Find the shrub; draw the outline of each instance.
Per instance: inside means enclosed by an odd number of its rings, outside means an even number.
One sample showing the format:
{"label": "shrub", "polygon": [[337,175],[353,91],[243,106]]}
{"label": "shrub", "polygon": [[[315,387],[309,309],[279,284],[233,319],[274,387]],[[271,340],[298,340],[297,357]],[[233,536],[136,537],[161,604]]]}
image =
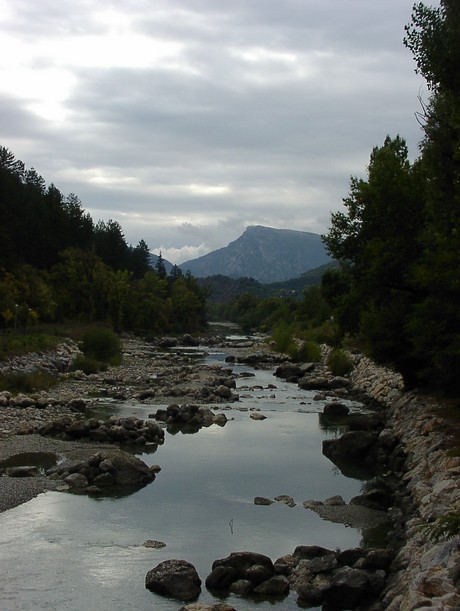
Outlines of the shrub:
{"label": "shrub", "polygon": [[295,343],[289,326],[285,323],[279,323],[273,330],[271,337],[275,345],[275,349],[279,352],[287,354],[292,354],[296,349]]}
{"label": "shrub", "polygon": [[320,345],[313,341],[304,341],[300,347],[296,349],[294,353],[291,355],[296,361],[303,362],[319,362],[321,359],[321,350]]}
{"label": "shrub", "polygon": [[82,350],[85,356],[88,359],[113,365],[117,365],[121,363],[122,353],[122,348],[120,339],[117,334],[110,329],[101,327],[90,329],[83,334],[82,341]]}
{"label": "shrub", "polygon": [[72,370],[75,371],[79,370],[83,371],[86,375],[90,375],[98,372],[107,370],[108,364],[99,360],[81,355],[77,357],[74,361],[72,365]]}
{"label": "shrub", "polygon": [[338,348],[331,351],[327,359],[327,364],[329,368],[333,375],[338,376],[342,376],[348,374],[353,368],[353,362],[344,350]]}

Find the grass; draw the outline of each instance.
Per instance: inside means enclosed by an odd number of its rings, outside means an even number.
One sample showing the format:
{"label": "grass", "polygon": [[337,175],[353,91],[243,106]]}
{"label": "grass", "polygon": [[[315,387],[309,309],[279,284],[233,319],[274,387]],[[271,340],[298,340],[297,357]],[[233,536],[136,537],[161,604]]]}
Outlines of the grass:
{"label": "grass", "polygon": [[54,349],[60,343],[61,338],[40,333],[34,333],[30,334],[7,334],[0,336],[0,360],[5,360],[12,357],[19,356],[32,352],[44,352],[47,350]]}
{"label": "grass", "polygon": [[0,375],[0,391],[8,391],[14,394],[25,393],[25,394],[37,392],[44,390],[48,390],[57,383],[56,377],[43,371],[37,370],[37,371],[26,373],[21,372],[12,374]]}

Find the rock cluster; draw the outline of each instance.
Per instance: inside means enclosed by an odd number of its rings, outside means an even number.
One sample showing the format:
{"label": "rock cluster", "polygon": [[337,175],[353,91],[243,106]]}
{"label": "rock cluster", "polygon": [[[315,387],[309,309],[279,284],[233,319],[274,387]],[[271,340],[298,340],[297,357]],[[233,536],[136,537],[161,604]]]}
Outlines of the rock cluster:
{"label": "rock cluster", "polygon": [[[292,589],[297,593],[299,606],[329,605],[336,609],[372,608],[373,604],[377,605],[379,596],[385,585],[386,572],[393,556],[391,549],[364,549],[359,548],[342,551],[333,551],[317,546],[298,546],[293,553],[282,557],[273,562],[268,556],[259,553],[246,551],[232,553],[227,557],[214,561],[211,572],[205,579],[206,588],[214,595],[222,598],[232,594],[253,600],[283,600]],[[193,565],[185,561],[171,560],[163,562],[146,574],[146,587],[159,594],[175,597],[184,601],[197,599],[201,591],[201,581]],[[190,606],[183,609],[201,608]]]}
{"label": "rock cluster", "polygon": [[130,490],[144,486],[154,480],[157,469],[148,466],[142,461],[136,457],[119,449],[110,449],[104,451],[100,451],[89,457],[82,460],[67,460],[48,470],[46,475],[51,478],[63,480],[72,491],[94,494],[100,493],[104,490],[115,488],[126,488]]}
{"label": "rock cluster", "polygon": [[206,579],[206,585],[207,589],[220,595],[231,593],[246,597],[251,594],[263,597],[284,597],[289,591],[289,582],[285,575],[276,574],[274,565],[270,558],[262,554],[251,552],[234,552],[225,558],[214,561],[211,572]]}
{"label": "rock cluster", "polygon": [[[72,401],[64,405],[57,402],[50,402],[45,393],[35,394],[28,397],[32,401],[24,401],[24,405],[12,405],[13,402],[1,405],[1,397],[10,393],[0,393],[0,412],[1,416],[0,433],[0,438],[9,436],[13,434],[28,435],[37,431],[39,427],[46,423],[51,419],[60,417],[65,414],[70,418],[76,418],[76,412]],[[32,402],[32,405],[25,405]]]}
{"label": "rock cluster", "polygon": [[7,375],[23,373],[27,374],[39,371],[45,372],[53,376],[65,372],[69,371],[75,359],[81,352],[76,343],[70,340],[66,340],[59,345],[56,349],[47,351],[40,353],[30,353],[20,356],[0,361],[0,375]]}
{"label": "rock cluster", "polygon": [[164,429],[155,422],[136,418],[132,416],[124,417],[112,416],[105,420],[93,418],[76,420],[68,416],[64,416],[46,423],[37,430],[42,436],[50,436],[68,440],[76,440],[87,439],[93,442],[102,442],[126,444],[144,445],[149,443],[158,445],[164,443]]}
{"label": "rock cluster", "polygon": [[165,409],[159,409],[154,413],[149,416],[155,419],[155,420],[167,423],[168,430],[176,428],[180,429],[185,428],[197,430],[202,427],[207,427],[213,424],[224,426],[228,420],[224,413],[215,414],[208,407],[191,404],[182,405],[175,404],[171,404]]}
{"label": "rock cluster", "polygon": [[[350,431],[336,440],[326,440],[322,451],[338,465],[346,455],[347,461],[352,453],[357,463],[380,464],[393,472],[397,483],[389,490],[371,490],[356,501],[364,503],[370,508],[375,501],[393,503],[394,541],[400,548],[389,570],[389,576],[381,595],[383,608],[393,611],[431,608],[452,610],[460,608],[460,538],[437,543],[429,538],[430,523],[434,529],[438,520],[460,507],[460,458],[456,452],[449,453],[449,447],[458,447],[459,427],[444,413],[439,403],[421,394],[405,392],[401,376],[387,368],[378,366],[365,356],[348,353],[355,366],[346,379],[335,378],[328,372],[325,363],[329,349],[324,347],[323,362],[309,367],[307,372],[291,363],[278,370],[278,374],[298,383],[303,388],[325,389],[328,395],[360,397],[379,410],[370,416],[359,415],[337,416]],[[316,510],[328,518],[329,507],[316,505]],[[322,418],[332,417],[326,413]]]}
{"label": "rock cluster", "polygon": [[385,549],[365,549],[359,548],[342,551],[333,551],[317,546],[298,546],[292,555],[283,558],[275,562],[275,566],[289,575],[290,582],[298,597],[298,603],[303,606],[328,605],[338,609],[354,609],[361,606],[368,608],[377,602],[385,584],[386,572],[393,557],[392,551]]}

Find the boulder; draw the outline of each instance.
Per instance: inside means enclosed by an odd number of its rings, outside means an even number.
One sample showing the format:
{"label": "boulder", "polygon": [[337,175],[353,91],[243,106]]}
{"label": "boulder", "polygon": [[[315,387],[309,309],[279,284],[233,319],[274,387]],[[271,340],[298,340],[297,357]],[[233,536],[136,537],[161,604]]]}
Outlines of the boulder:
{"label": "boulder", "polygon": [[228,582],[232,579],[231,583],[239,579],[247,579],[254,585],[258,585],[262,572],[265,579],[267,579],[275,574],[274,565],[269,557],[259,553],[253,552],[233,552],[228,557],[214,561],[211,573],[206,580],[206,584],[208,588],[222,589],[228,587],[221,584]]}
{"label": "boulder", "polygon": [[219,397],[225,399],[229,399],[233,396],[232,395],[231,389],[227,386],[223,384],[221,384],[214,390],[214,394]]}
{"label": "boulder", "polygon": [[205,583],[207,588],[212,591],[215,590],[227,590],[233,582],[235,582],[238,578],[238,573],[236,569],[230,566],[217,566],[212,569],[212,571],[206,579]]}
{"label": "boulder", "polygon": [[70,488],[79,489],[83,489],[87,487],[89,482],[87,478],[83,474],[79,473],[72,473],[64,478],[64,482],[69,485]]}
{"label": "boulder", "polygon": [[302,370],[300,366],[289,362],[284,362],[277,367],[274,373],[275,376],[285,379],[298,378],[302,376],[304,372]]}
{"label": "boulder", "polygon": [[288,594],[290,589],[290,585],[288,580],[285,576],[281,575],[276,575],[263,582],[254,588],[253,593],[263,596],[271,597],[272,596],[276,597],[280,596],[284,596]]}
{"label": "boulder", "polygon": [[308,546],[300,545],[295,548],[293,555],[298,560],[315,558],[324,556],[331,555],[335,556],[335,552],[326,548],[320,546],[314,545]]}
{"label": "boulder", "polygon": [[375,412],[374,413],[362,414],[350,414],[346,421],[347,425],[351,431],[357,430],[370,431],[379,431],[379,432],[383,429],[385,421],[384,415],[379,413]]}
{"label": "boulder", "polygon": [[251,593],[254,588],[254,584],[250,581],[246,579],[238,579],[232,583],[229,587],[229,592],[244,597]]}
{"label": "boulder", "polygon": [[329,604],[339,609],[353,609],[361,603],[365,602],[372,592],[368,577],[364,571],[348,567],[343,567],[334,573],[328,587],[324,590],[323,595],[324,600]]}
{"label": "boulder", "polygon": [[377,434],[369,431],[350,431],[345,433],[340,437],[336,439],[329,439],[323,440],[322,447],[323,454],[331,460],[340,459],[361,459],[365,457],[377,439]]}
{"label": "boulder", "polygon": [[45,472],[49,476],[61,477],[72,487],[84,488],[96,484],[98,488],[121,487],[137,488],[145,485],[155,479],[155,471],[135,456],[117,448],[98,452],[84,460],[66,460]]}
{"label": "boulder", "polygon": [[291,508],[295,506],[296,504],[294,500],[291,496],[287,495],[279,495],[275,497],[275,501],[276,501],[282,504],[285,504]]}
{"label": "boulder", "polygon": [[349,408],[345,404],[338,402],[333,402],[326,404],[323,408],[323,414],[330,418],[341,418],[346,417],[349,413]]}
{"label": "boulder", "polygon": [[191,601],[197,599],[201,592],[201,580],[194,566],[185,560],[177,560],[173,559],[164,561],[159,564],[148,572],[145,579],[145,587],[151,591],[164,596],[170,596],[183,601]]}
{"label": "boulder", "polygon": [[254,504],[257,505],[262,505],[267,506],[273,504],[274,502],[273,500],[263,497],[258,496],[254,498]]}

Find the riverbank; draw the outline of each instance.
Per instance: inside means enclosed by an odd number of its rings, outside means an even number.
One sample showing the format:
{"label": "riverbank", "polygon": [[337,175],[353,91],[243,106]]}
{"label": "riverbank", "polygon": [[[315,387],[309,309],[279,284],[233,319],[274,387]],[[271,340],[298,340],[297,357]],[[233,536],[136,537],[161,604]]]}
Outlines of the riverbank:
{"label": "riverbank", "polygon": [[404,392],[401,377],[383,367],[378,367],[365,357],[357,357],[351,378],[354,388],[361,391],[384,407],[387,417],[387,427],[397,439],[399,449],[406,458],[399,474],[404,485],[400,499],[401,506],[407,513],[403,517],[404,538],[405,542],[393,562],[383,598],[384,608],[390,611],[411,611],[417,609],[455,610],[460,609],[460,537],[448,541],[432,542],[424,528],[449,512],[460,508],[460,459],[458,455],[460,435],[460,420],[458,414],[451,413],[443,404],[421,394]]}

